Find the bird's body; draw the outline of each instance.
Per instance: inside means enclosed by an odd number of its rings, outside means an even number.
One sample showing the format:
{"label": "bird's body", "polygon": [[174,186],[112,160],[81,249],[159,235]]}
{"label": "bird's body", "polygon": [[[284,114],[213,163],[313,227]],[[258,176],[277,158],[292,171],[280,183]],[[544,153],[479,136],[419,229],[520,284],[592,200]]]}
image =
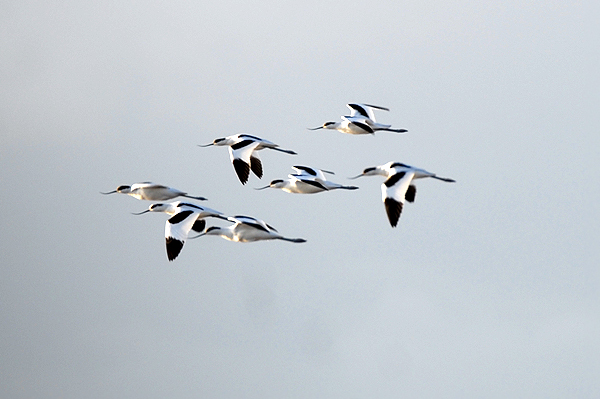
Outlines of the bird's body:
{"label": "bird's body", "polygon": [[135,214],[138,215],[150,212],[162,212],[171,216],[165,224],[165,235],[167,256],[170,261],[174,260],[180,252],[191,230],[201,233],[205,229],[206,223],[204,219],[207,217],[214,217],[227,219],[222,213],[206,207],[199,206],[194,204],[177,201],[170,203],[158,203],[150,205],[149,209],[145,211]]}
{"label": "bird's body", "polygon": [[115,193],[119,193],[128,195],[140,200],[163,201],[173,199],[179,197],[184,197],[199,200],[206,200],[206,197],[190,196],[185,192],[166,186],[149,182],[145,182],[141,183],[136,183],[130,186],[126,185],[119,186],[117,189],[111,192],[101,193],[105,195]]}
{"label": "bird's body", "polygon": [[332,172],[325,171],[318,169],[302,166],[293,166],[297,173],[288,175],[288,179],[278,179],[274,180],[267,186],[259,188],[257,189],[273,188],[277,188],[289,193],[310,194],[337,189],[342,189],[353,190],[359,188],[355,186],[346,186],[329,181],[325,177],[324,172],[332,174]]}
{"label": "bird's body", "polygon": [[414,202],[416,194],[416,187],[412,184],[412,180],[429,177],[448,182],[455,182],[455,180],[447,178],[440,177],[433,173],[398,162],[389,162],[383,165],[367,168],[359,175],[353,178],[364,176],[379,175],[386,177],[385,182],[381,185],[382,197],[388,219],[392,227],[396,227],[402,211],[405,201]]}
{"label": "bird's body", "polygon": [[212,235],[219,236],[230,241],[239,242],[249,242],[278,239],[297,243],[306,242],[301,238],[290,238],[280,235],[277,230],[263,221],[252,217],[244,216],[234,216],[227,219],[234,223],[226,227],[222,227],[212,226],[207,228],[205,232],[196,237],[207,235]]}
{"label": "bird's body", "polygon": [[216,146],[228,146],[231,161],[235,171],[241,183],[246,184],[248,179],[251,170],[260,179],[263,175],[263,170],[261,161],[256,152],[265,148],[296,155],[294,151],[282,149],[276,144],[267,140],[262,139],[258,137],[246,134],[238,134],[230,136],[216,139],[211,143],[206,145],[200,145],[203,147],[215,145]]}
{"label": "bird's body", "polygon": [[343,133],[355,135],[368,134],[373,134],[377,131],[386,131],[400,133],[408,132],[406,129],[394,129],[389,125],[376,122],[374,110],[382,110],[389,111],[388,108],[372,105],[364,104],[350,103],[346,106],[351,110],[350,116],[342,116],[342,122],[326,122],[321,126],[314,128],[309,128],[309,130],[327,129],[339,131]]}

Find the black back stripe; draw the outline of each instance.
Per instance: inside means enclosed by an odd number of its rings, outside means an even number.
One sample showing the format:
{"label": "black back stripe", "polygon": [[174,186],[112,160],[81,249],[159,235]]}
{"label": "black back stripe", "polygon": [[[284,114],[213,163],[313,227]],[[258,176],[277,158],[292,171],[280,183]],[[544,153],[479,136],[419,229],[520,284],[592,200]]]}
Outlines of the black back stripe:
{"label": "black back stripe", "polygon": [[348,106],[356,111],[361,115],[367,118],[369,118],[369,116],[365,109],[362,107],[356,104],[348,104]]}
{"label": "black back stripe", "polygon": [[268,224],[265,225],[270,229],[275,232],[277,232],[277,230],[275,228]]}
{"label": "black back stripe", "polygon": [[270,231],[263,226],[261,224],[249,222],[244,222],[244,224],[250,226],[259,230],[260,230],[264,231],[268,233]]}
{"label": "black back stripe", "polygon": [[197,209],[202,210],[204,209],[194,204],[182,202],[178,204],[177,207],[191,207]]}
{"label": "black back stripe", "polygon": [[327,190],[328,190],[324,185],[319,182],[312,180],[310,180],[298,179],[304,183],[311,185],[320,189]]}
{"label": "black back stripe", "polygon": [[407,165],[399,162],[396,162],[391,165],[392,168],[397,167],[404,167],[409,168],[411,167]]}
{"label": "black back stripe", "polygon": [[254,140],[244,140],[230,146],[232,149],[237,150],[249,145],[255,142]]}
{"label": "black back stripe", "polygon": [[176,214],[168,220],[169,223],[173,225],[177,224],[183,221],[189,216],[194,213],[194,212],[190,210],[186,210]]}
{"label": "black back stripe", "polygon": [[389,109],[385,107],[378,106],[369,104],[363,104],[368,107],[377,109],[382,110],[389,111]]}
{"label": "black back stripe", "polygon": [[304,171],[313,176],[316,176],[317,174],[315,170],[309,167],[303,166],[294,166],[296,169]]}
{"label": "black back stripe", "polygon": [[390,187],[394,185],[401,179],[405,176],[406,173],[404,172],[399,172],[389,177],[384,183],[386,187]]}
{"label": "black back stripe", "polygon": [[252,135],[246,134],[240,134],[239,137],[245,137],[253,140],[254,141],[262,141],[262,139],[258,137]]}
{"label": "black back stripe", "polygon": [[368,125],[361,122],[352,121],[351,123],[370,133],[374,133],[374,130],[369,126]]}

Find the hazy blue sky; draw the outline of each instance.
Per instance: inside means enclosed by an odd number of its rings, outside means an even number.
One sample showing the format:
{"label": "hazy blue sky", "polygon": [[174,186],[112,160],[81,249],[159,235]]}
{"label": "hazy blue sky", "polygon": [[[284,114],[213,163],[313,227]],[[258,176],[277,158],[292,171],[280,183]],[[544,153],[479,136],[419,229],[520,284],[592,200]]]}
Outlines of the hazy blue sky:
{"label": "hazy blue sky", "polygon": [[[0,397],[13,398],[589,398],[600,396],[600,256],[598,226],[600,218],[600,81],[600,14],[597,2],[349,1],[117,2],[8,1],[0,5],[0,226],[1,230],[0,329]],[[229,214],[247,214],[266,220],[286,236],[307,238],[305,245],[285,242],[232,243],[214,236],[188,241],[176,262],[167,262],[163,233],[166,214],[130,215],[150,205],[127,196],[98,194],[124,184],[150,180],[208,197],[206,205]],[[381,202],[380,177],[353,180],[361,189],[301,196],[274,190],[252,190],[291,172],[290,165],[307,165],[335,171],[335,181],[349,185],[348,177],[387,161],[405,162],[457,180],[455,185],[433,180],[418,181],[416,203],[406,205],[397,229],[390,228]],[[214,138],[243,132],[263,137],[299,153],[294,156],[267,150],[260,152],[266,175],[240,186],[223,147],[198,148]],[[371,137],[305,129],[345,115],[347,102],[366,102],[391,108],[377,119],[409,130],[408,134],[379,133]]]}

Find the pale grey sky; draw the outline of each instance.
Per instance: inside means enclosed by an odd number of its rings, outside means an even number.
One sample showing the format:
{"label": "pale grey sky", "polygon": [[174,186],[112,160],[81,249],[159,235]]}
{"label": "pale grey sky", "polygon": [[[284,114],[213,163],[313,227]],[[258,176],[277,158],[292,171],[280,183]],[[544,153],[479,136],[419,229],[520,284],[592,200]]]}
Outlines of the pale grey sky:
{"label": "pale grey sky", "polygon": [[[600,283],[598,237],[599,205],[599,11],[597,3],[510,1],[494,4],[433,1],[269,2],[255,2],[63,2],[51,6],[41,1],[4,2],[0,16],[0,169],[2,278],[0,282],[0,397],[15,398],[232,398],[508,398],[588,398],[600,395]],[[209,198],[205,204],[228,214],[247,214],[266,220],[286,236],[307,238],[308,243],[266,242],[239,244],[208,236],[187,243],[176,262],[167,262],[163,237],[165,214],[129,215],[150,205],[126,196],[101,196],[99,192],[148,179]],[[335,181],[350,184],[346,178],[388,161],[405,162],[457,180],[453,185],[429,179],[418,181],[416,203],[406,205],[397,229],[390,228],[381,202],[380,177],[367,177],[354,181],[361,189],[300,196],[273,190],[252,190],[291,172],[290,165],[307,165],[335,171]],[[296,156],[265,150],[261,154],[266,175],[240,186],[224,148],[195,146],[241,132],[257,135],[299,152]],[[406,134],[378,133],[373,137],[349,136],[337,132],[305,130],[345,114],[347,102],[364,102],[390,107],[377,118],[410,131]]]}

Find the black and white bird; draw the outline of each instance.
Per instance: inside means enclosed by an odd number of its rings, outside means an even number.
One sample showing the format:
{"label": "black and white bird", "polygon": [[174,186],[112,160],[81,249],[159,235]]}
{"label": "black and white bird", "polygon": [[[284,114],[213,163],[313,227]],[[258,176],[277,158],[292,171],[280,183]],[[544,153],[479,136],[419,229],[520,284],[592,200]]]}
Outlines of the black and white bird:
{"label": "black and white bird", "polygon": [[204,145],[199,145],[200,147],[217,146],[229,146],[230,159],[237,175],[242,184],[246,184],[251,170],[258,178],[262,178],[263,174],[263,169],[261,161],[258,156],[257,151],[267,148],[283,152],[289,154],[296,155],[295,151],[282,149],[276,144],[267,140],[262,139],[258,137],[246,134],[237,134],[231,136],[215,139],[212,143]]}
{"label": "black and white bird", "polygon": [[375,118],[374,110],[380,110],[389,111],[389,108],[366,104],[350,103],[345,105],[351,110],[351,114],[348,116],[342,116],[342,122],[326,122],[321,126],[314,128],[309,128],[309,130],[327,129],[340,131],[340,132],[354,135],[367,134],[373,134],[377,131],[386,131],[398,133],[404,133],[408,131],[405,129],[394,129],[389,125],[378,123]]}
{"label": "black and white bird", "polygon": [[275,179],[267,186],[256,189],[259,190],[270,188],[280,189],[289,193],[309,194],[338,189],[354,190],[359,188],[355,186],[346,186],[326,180],[324,173],[334,174],[331,172],[314,168],[303,166],[293,166],[292,168],[297,172],[293,174],[289,174],[287,179]]}
{"label": "black and white bird", "polygon": [[440,177],[433,173],[398,162],[389,162],[383,165],[366,168],[360,175],[350,178],[355,179],[362,176],[380,175],[386,177],[385,181],[381,186],[382,194],[382,198],[391,227],[396,227],[402,211],[405,200],[412,203],[415,199],[416,193],[416,187],[411,183],[415,179],[430,177],[436,179],[447,182],[455,182],[455,180],[448,178]]}
{"label": "black and white bird", "polygon": [[206,226],[205,217],[214,217],[228,220],[221,212],[206,207],[184,202],[177,201],[170,203],[157,203],[150,205],[149,209],[139,213],[133,213],[139,215],[149,212],[160,212],[168,214],[170,217],[165,224],[165,235],[167,256],[169,261],[173,261],[179,254],[191,230],[199,233],[203,232]]}
{"label": "black and white bird", "polygon": [[140,200],[163,201],[173,199],[179,197],[184,197],[197,200],[206,200],[205,197],[187,195],[188,193],[166,186],[149,182],[144,182],[142,183],[136,183],[130,186],[128,185],[120,185],[116,190],[109,192],[101,192],[101,194],[108,195],[108,194],[119,193],[128,195]]}
{"label": "black and white bird", "polygon": [[212,235],[219,236],[225,239],[236,242],[251,242],[265,240],[272,240],[277,239],[297,243],[302,243],[307,241],[301,238],[290,238],[280,235],[275,228],[269,225],[262,220],[246,216],[227,217],[233,224],[226,227],[222,227],[212,226],[207,228],[205,232],[192,238],[197,238],[206,235]]}

